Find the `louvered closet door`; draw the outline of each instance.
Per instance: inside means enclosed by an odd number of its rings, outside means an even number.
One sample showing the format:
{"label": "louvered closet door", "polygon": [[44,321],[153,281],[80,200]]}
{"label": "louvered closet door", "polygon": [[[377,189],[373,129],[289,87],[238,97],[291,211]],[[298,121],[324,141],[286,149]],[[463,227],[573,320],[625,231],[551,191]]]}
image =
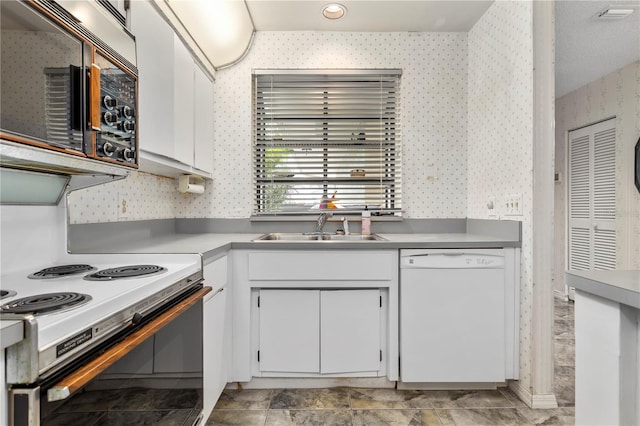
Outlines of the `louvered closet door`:
{"label": "louvered closet door", "polygon": [[596,269],[600,270],[615,269],[616,265],[615,200],[615,119],[611,119],[569,133],[569,270]]}

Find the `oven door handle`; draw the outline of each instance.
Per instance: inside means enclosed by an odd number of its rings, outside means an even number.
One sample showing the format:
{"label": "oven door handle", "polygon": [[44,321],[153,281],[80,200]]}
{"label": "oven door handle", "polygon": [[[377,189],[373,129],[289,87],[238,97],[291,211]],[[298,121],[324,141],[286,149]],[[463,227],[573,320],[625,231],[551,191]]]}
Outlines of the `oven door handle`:
{"label": "oven door handle", "polygon": [[71,374],[62,379],[47,391],[47,400],[51,402],[65,399],[75,392],[83,387],[117,361],[122,358],[149,337],[204,298],[206,294],[212,291],[212,287],[204,287],[180,302],[129,336]]}

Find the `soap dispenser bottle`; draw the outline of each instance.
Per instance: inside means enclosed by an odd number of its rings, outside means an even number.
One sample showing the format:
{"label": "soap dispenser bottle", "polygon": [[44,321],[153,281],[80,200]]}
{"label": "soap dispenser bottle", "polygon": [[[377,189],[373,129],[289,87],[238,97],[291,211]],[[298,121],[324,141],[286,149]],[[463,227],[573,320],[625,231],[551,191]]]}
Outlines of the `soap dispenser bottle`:
{"label": "soap dispenser bottle", "polygon": [[361,224],[361,231],[362,235],[370,235],[371,231],[371,214],[370,210],[369,212],[367,207],[366,206],[364,211],[362,211]]}

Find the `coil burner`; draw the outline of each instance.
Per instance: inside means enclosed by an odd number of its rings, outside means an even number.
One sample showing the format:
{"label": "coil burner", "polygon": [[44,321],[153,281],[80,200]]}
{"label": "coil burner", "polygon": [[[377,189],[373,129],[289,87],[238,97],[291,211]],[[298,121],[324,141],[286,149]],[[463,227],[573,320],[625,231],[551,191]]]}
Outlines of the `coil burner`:
{"label": "coil burner", "polygon": [[90,301],[92,297],[86,294],[68,292],[60,292],[29,296],[15,300],[0,306],[0,313],[5,314],[31,314],[36,315],[54,312],[59,312],[77,307]]}
{"label": "coil burner", "polygon": [[34,273],[29,275],[28,278],[33,279],[49,279],[63,277],[73,275],[80,274],[92,271],[98,269],[90,265],[84,264],[73,264],[69,265],[65,265],[57,266],[46,268]]}
{"label": "coil burner", "polygon": [[146,277],[163,273],[167,271],[167,269],[163,267],[155,265],[131,265],[129,266],[125,266],[101,270],[85,276],[83,279],[93,281],[108,281],[122,279],[142,277]]}
{"label": "coil burner", "polygon": [[17,292],[10,290],[0,290],[0,299],[6,298],[7,297],[11,297],[17,294],[15,293]]}

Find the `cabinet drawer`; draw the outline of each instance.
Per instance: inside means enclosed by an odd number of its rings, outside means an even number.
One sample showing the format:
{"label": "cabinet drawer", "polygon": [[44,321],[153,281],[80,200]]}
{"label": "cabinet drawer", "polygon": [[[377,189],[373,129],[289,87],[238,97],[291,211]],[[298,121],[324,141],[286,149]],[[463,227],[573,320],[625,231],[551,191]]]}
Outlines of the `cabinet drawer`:
{"label": "cabinet drawer", "polygon": [[338,251],[326,252],[318,251],[296,252],[271,251],[267,252],[255,252],[249,253],[248,262],[248,269],[249,280],[278,281],[313,280],[332,281],[336,280],[363,281],[391,281],[397,277],[397,260],[394,252],[386,251]]}
{"label": "cabinet drawer", "polygon": [[221,288],[225,287],[227,282],[227,256],[225,256],[203,266],[203,273],[205,280],[206,285],[212,287],[214,293]]}

